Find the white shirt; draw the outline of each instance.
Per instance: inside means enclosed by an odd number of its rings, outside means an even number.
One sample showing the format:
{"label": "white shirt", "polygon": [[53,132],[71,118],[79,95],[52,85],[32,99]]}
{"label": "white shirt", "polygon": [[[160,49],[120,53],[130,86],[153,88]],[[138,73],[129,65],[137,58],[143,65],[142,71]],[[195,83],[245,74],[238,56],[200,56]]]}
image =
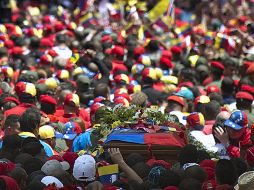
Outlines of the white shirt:
{"label": "white shirt", "polygon": [[198,141],[203,144],[206,149],[210,151],[212,151],[212,147],[216,146],[215,145],[215,141],[214,138],[212,134],[208,135],[204,134],[202,131],[194,130],[195,131],[191,131],[190,134],[191,135]]}
{"label": "white shirt", "polygon": [[56,46],[52,48],[54,49],[53,50],[57,53],[59,57],[61,57],[65,59],[69,59],[72,55],[72,51],[67,47]]}

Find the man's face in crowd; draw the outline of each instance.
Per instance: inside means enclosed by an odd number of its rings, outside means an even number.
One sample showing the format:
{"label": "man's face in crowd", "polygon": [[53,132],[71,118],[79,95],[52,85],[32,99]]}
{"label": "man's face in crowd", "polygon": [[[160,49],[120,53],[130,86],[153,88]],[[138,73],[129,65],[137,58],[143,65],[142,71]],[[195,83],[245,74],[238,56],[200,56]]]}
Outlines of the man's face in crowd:
{"label": "man's face in crowd", "polygon": [[14,122],[16,123],[12,123],[12,125],[7,127],[4,131],[6,137],[7,136],[12,135],[20,133],[20,123],[18,122]]}

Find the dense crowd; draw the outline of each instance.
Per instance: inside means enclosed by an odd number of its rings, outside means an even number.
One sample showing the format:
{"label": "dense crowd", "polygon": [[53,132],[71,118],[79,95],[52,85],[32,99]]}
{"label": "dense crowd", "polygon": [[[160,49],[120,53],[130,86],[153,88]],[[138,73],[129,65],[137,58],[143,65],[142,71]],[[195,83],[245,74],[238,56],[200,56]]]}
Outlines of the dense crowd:
{"label": "dense crowd", "polygon": [[[208,0],[144,1],[80,0],[46,1],[10,0],[6,6],[12,11],[9,19],[0,18],[0,149],[0,190],[18,190],[97,189],[111,190],[116,189],[136,190],[143,189],[185,190],[250,190],[254,189],[254,60],[254,0]],[[112,115],[112,125],[105,128],[102,121],[110,113],[105,111],[119,109],[119,106],[125,108],[153,109],[157,112],[174,118],[174,123],[183,130],[186,144],[179,151],[176,161],[162,160],[156,156],[149,158],[135,151],[124,158],[118,148],[102,149],[109,132],[123,124]],[[153,118],[147,118],[154,124],[148,128],[141,126],[143,133],[155,133],[153,126],[157,126]],[[171,129],[170,134],[177,136],[177,132]],[[121,117],[122,119],[128,114],[127,110]]]}

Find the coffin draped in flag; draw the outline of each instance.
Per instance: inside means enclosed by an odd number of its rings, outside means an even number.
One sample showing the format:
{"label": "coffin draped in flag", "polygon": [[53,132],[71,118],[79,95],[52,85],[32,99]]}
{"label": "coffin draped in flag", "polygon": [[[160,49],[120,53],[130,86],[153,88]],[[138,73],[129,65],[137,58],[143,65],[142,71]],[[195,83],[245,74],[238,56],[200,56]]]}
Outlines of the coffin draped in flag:
{"label": "coffin draped in flag", "polygon": [[139,144],[146,144],[163,145],[167,146],[182,147],[186,145],[184,137],[182,138],[177,132],[161,133],[145,133],[142,131],[138,131],[130,129],[117,129],[112,132],[107,138],[105,142],[106,143],[110,142],[111,141],[118,141],[134,143]]}

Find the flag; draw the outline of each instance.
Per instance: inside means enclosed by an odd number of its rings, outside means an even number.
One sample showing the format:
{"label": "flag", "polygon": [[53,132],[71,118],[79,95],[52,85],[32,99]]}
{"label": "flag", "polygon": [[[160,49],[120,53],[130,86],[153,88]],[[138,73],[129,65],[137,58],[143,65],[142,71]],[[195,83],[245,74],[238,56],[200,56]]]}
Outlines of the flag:
{"label": "flag", "polygon": [[145,40],[144,27],[144,25],[141,25],[138,31],[138,40],[143,41]]}
{"label": "flag", "polygon": [[111,165],[103,166],[98,168],[99,181],[103,184],[111,184],[118,180],[119,172],[118,164],[113,164],[115,165]]}
{"label": "flag", "polygon": [[80,57],[79,53],[72,53],[72,55],[69,60],[70,63],[75,64],[76,64]]}
{"label": "flag", "polygon": [[97,20],[93,15],[93,14],[89,12],[85,14],[80,17],[79,22],[81,24],[85,27],[87,27],[91,25],[96,25],[98,24]]}
{"label": "flag", "polygon": [[175,31],[178,36],[179,37],[183,37],[181,36],[185,37],[190,34],[192,30],[190,26],[191,25],[186,24],[186,25],[179,27],[176,28]]}
{"label": "flag", "polygon": [[227,36],[220,33],[219,32],[215,38],[214,48],[218,49],[222,48],[226,48],[226,47],[228,43]]}
{"label": "flag", "polygon": [[160,0],[148,13],[148,17],[150,21],[154,23],[157,20],[168,11],[169,13],[170,11],[170,7],[171,3],[170,5],[171,0]]}

